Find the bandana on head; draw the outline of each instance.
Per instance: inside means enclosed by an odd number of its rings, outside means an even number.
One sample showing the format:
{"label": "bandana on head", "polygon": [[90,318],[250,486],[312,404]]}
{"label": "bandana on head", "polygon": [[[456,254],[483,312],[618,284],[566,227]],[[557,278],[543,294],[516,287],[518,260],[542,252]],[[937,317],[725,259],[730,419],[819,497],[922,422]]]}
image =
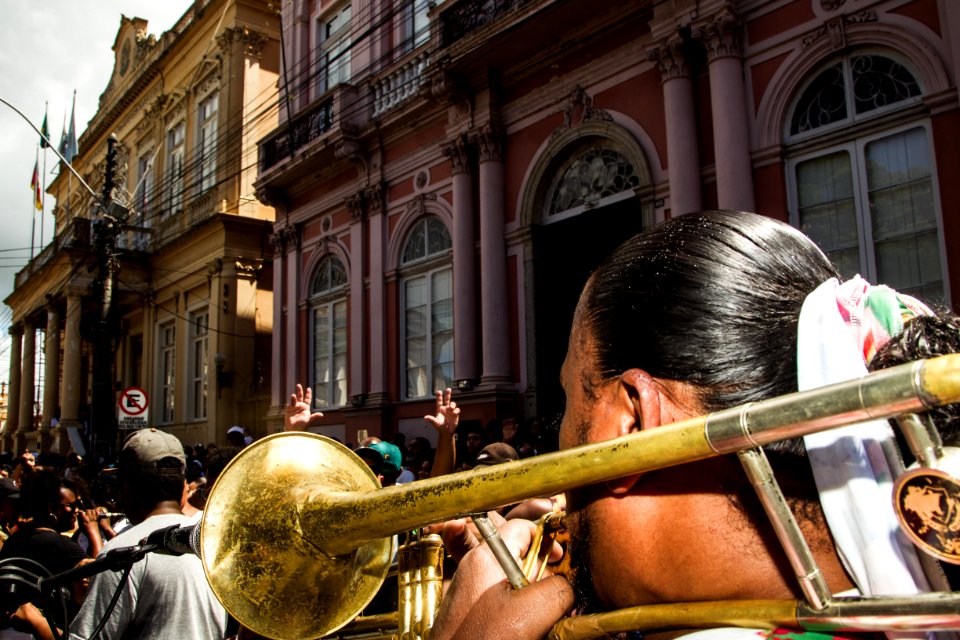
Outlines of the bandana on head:
{"label": "bandana on head", "polygon": [[[900,531],[891,500],[893,476],[902,467],[895,453],[894,434],[887,420],[876,420],[805,436],[804,440],[827,522],[843,564],[863,595],[894,595],[913,594],[931,589],[914,547]],[[883,286],[874,287],[858,276],[842,285],[835,279],[828,280],[806,298],[801,312],[798,336],[798,384],[801,391],[867,375],[867,364],[881,347],[902,332],[904,323],[911,317],[933,313],[922,302]]]}

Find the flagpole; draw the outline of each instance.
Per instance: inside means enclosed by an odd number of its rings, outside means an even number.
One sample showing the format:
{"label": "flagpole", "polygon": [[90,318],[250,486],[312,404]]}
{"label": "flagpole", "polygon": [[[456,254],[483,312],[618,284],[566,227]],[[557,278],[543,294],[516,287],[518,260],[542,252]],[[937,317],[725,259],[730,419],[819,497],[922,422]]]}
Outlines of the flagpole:
{"label": "flagpole", "polygon": [[[39,247],[43,247],[44,243],[44,224],[45,202],[45,197],[46,191],[45,187],[46,167],[46,147],[49,145],[41,145],[44,150],[44,161],[43,170],[40,177],[41,195],[40,224],[40,242]],[[44,130],[46,128],[48,104],[45,100]],[[48,130],[43,133],[49,137]]]}
{"label": "flagpole", "polygon": [[[31,231],[30,254],[30,261],[32,263],[35,237],[36,219],[36,193],[35,188],[31,188],[31,204],[32,218]],[[39,162],[39,145],[36,152],[35,167],[35,175],[36,173],[36,168]]]}

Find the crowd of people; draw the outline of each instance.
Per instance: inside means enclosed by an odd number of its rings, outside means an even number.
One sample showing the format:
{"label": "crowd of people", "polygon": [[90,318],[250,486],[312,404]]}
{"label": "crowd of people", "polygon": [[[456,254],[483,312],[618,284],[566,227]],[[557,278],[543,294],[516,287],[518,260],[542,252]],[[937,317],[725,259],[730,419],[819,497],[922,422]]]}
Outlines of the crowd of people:
{"label": "crowd of people", "polygon": [[[857,277],[845,281],[811,240],[789,225],[759,215],[725,210],[682,215],[647,229],[622,245],[590,276],[577,305],[561,377],[567,405],[555,440],[539,419],[461,424],[461,410],[449,388],[436,393],[436,411],[423,418],[437,433],[435,449],[427,438],[366,439],[350,446],[386,487],[658,428],[688,418],[825,384],[916,359],[960,350],[960,323],[952,313]],[[518,591],[509,587],[499,564],[467,520],[451,520],[438,527],[455,566],[430,639],[542,638],[563,617],[637,605],[693,601],[795,599],[805,596],[737,456],[723,456],[570,490],[564,495],[573,569],[570,579],[546,569],[541,579]],[[95,479],[85,477],[78,459],[39,464],[30,453],[0,463],[0,568],[7,557],[31,559],[52,575],[82,564],[110,549],[132,544],[157,527],[196,521],[215,476],[245,444],[242,431],[233,431],[230,447],[183,447],[175,437],[150,428],[136,433],[125,442],[116,471]],[[834,463],[837,438],[806,437],[767,445],[765,452],[831,594],[902,595],[951,587],[939,564],[921,561],[882,515],[893,507],[865,504],[879,528],[849,527],[848,516],[865,487],[899,471],[904,460],[881,459],[897,436],[886,421],[843,432],[847,465]],[[74,586],[66,616],[76,637],[88,638],[102,620],[112,637],[221,638],[238,633],[206,585],[198,557],[154,557],[134,565],[128,578],[111,570]],[[534,542],[533,510],[513,519],[491,515],[510,551],[520,558]],[[313,411],[311,390],[297,385],[285,407],[285,430],[298,431],[322,423],[323,413]],[[652,639],[684,635],[701,640],[769,638],[776,633],[758,624],[756,629],[645,632]],[[16,610],[12,623],[48,638],[58,621],[30,602]],[[931,412],[946,445],[960,443],[956,406]],[[110,616],[110,599],[126,579],[127,587]],[[552,547],[542,554],[544,563],[559,556]],[[854,489],[838,497],[836,487]]]}

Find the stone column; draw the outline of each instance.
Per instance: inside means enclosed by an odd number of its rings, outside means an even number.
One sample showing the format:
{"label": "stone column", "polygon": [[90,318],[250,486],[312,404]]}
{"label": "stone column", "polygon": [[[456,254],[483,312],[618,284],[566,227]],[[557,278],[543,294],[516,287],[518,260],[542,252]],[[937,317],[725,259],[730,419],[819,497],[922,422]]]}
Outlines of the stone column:
{"label": "stone column", "polygon": [[34,430],[33,420],[34,412],[34,392],[36,348],[36,329],[28,320],[24,325],[24,333],[21,372],[19,425],[16,436],[16,443],[17,451],[23,448],[27,441],[26,434]]}
{"label": "stone column", "polygon": [[667,141],[667,158],[671,215],[677,215],[702,210],[702,205],[699,152],[698,153],[696,120],[692,80],[683,49],[683,41],[679,38],[671,38],[649,54],[649,58],[657,63],[660,71],[663,90]]}
{"label": "stone column", "polygon": [[79,415],[81,382],[81,356],[82,340],[80,334],[81,306],[81,297],[79,292],[68,291],[64,337],[63,370],[61,390],[61,426],[79,426]]}
{"label": "stone column", "polygon": [[718,200],[718,207],[750,211],[755,211],[755,199],[753,186],[747,109],[743,76],[742,51],[742,24],[732,11],[726,9],[695,31],[695,37],[702,40],[707,49],[709,70]]}
{"label": "stone column", "polygon": [[365,334],[365,326],[367,322],[367,311],[364,297],[363,268],[365,263],[364,244],[365,197],[363,193],[359,193],[348,199],[347,204],[351,216],[350,239],[350,279],[349,283],[350,299],[349,324],[350,330],[348,389],[348,397],[364,396],[364,371],[367,361]]}
{"label": "stone column", "polygon": [[284,289],[285,298],[284,303],[286,311],[283,351],[285,392],[282,397],[287,398],[297,382],[308,384],[308,380],[298,380],[298,358],[302,357],[307,352],[300,341],[299,327],[300,307],[298,296],[299,290],[300,253],[301,245],[300,228],[288,225],[285,229],[285,246],[286,250],[285,263],[285,275],[286,281]]}
{"label": "stone column", "polygon": [[385,209],[370,209],[368,218],[369,256],[369,324],[370,334],[369,357],[369,385],[367,404],[376,406],[384,403],[388,400],[387,383],[386,330],[387,323],[386,294],[384,271],[386,244],[385,240],[387,227]]}
{"label": "stone column", "polygon": [[492,386],[510,382],[509,357],[509,332],[507,304],[506,252],[504,234],[504,172],[501,151],[501,132],[487,124],[471,138],[479,148],[479,177],[481,297],[482,370],[481,385]]}
{"label": "stone column", "polygon": [[3,431],[4,439],[4,450],[16,453],[13,449],[14,444],[13,437],[19,425],[22,354],[22,347],[23,325],[18,323],[9,327],[8,332],[11,337],[11,342],[9,378],[9,386],[7,400],[7,420]]}
{"label": "stone column", "polygon": [[41,424],[44,429],[51,426],[52,420],[56,417],[59,422],[59,416],[56,415],[60,399],[59,394],[60,337],[60,328],[61,314],[55,303],[51,302],[47,308],[47,323],[44,350],[45,357],[44,380],[44,395]]}
{"label": "stone column", "polygon": [[274,248],[273,259],[273,320],[271,336],[271,412],[277,411],[282,416],[282,408],[288,397],[285,385],[284,370],[285,359],[284,354],[284,309],[286,301],[284,294],[284,277],[286,269],[286,262],[284,234],[281,229],[275,229],[273,237]]}
{"label": "stone column", "polygon": [[453,202],[452,256],[453,262],[454,324],[454,380],[478,381],[479,371],[476,354],[477,334],[476,319],[474,225],[474,187],[467,142],[461,135],[443,150],[450,159],[452,170]]}

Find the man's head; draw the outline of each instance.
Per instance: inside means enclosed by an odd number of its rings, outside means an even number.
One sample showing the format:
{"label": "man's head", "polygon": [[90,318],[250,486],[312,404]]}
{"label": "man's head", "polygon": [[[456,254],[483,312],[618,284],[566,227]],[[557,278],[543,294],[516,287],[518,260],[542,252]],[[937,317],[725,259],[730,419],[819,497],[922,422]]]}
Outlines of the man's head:
{"label": "man's head", "polygon": [[118,469],[122,503],[128,518],[135,524],[141,521],[163,502],[179,503],[184,492],[186,459],[181,442],[173,435],[153,428],[135,431],[125,440],[119,456]]}
{"label": "man's head", "polygon": [[496,442],[488,445],[483,448],[477,456],[474,468],[483,468],[500,464],[507,462],[519,460],[519,456],[516,450],[508,444],[501,442]]}
{"label": "man's head", "polygon": [[465,448],[468,455],[472,457],[477,455],[483,447],[486,442],[486,435],[479,429],[472,429],[467,432],[465,440]]}
{"label": "man's head", "polygon": [[401,471],[402,457],[400,449],[394,444],[382,441],[377,441],[361,447],[356,450],[357,454],[366,461],[373,471],[379,478],[383,486],[389,486],[394,484]]}
{"label": "man's head", "polygon": [[245,435],[242,427],[235,425],[229,428],[226,433],[226,437],[228,444],[232,446],[243,447],[245,443]]}
{"label": "man's head", "polygon": [[[826,256],[807,238],[789,226],[769,218],[737,212],[708,212],[681,216],[647,229],[620,246],[591,276],[578,302],[561,379],[567,402],[559,439],[562,447],[607,440],[638,430],[651,429],[718,409],[796,391],[796,335],[800,309],[807,294],[836,273]],[[738,496],[750,490],[735,459],[721,459],[634,476],[568,493],[578,588],[583,601],[597,600],[605,606],[625,606],[654,602],[742,597],[734,591],[753,585],[755,597],[792,596],[793,577],[781,575],[781,559],[767,554],[767,537],[740,508]],[[732,584],[729,574],[750,574],[752,582]],[[739,548],[739,566],[731,563],[729,548]],[[705,559],[707,544],[714,551]]]}

